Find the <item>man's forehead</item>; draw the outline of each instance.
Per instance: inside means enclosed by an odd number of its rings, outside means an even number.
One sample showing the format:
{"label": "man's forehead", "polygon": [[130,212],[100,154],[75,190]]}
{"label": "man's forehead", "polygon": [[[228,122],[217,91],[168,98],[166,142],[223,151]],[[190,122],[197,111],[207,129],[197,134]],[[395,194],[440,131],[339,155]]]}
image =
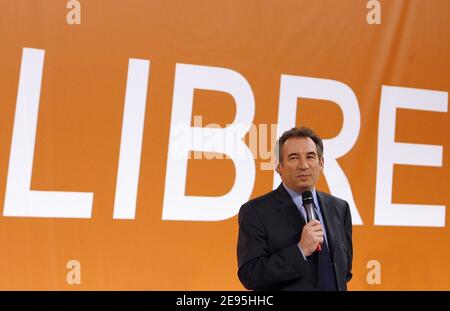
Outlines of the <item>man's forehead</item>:
{"label": "man's forehead", "polygon": [[284,148],[290,152],[304,152],[306,153],[313,152],[317,153],[317,148],[314,142],[311,138],[307,137],[294,137],[287,139],[283,145],[283,149]]}

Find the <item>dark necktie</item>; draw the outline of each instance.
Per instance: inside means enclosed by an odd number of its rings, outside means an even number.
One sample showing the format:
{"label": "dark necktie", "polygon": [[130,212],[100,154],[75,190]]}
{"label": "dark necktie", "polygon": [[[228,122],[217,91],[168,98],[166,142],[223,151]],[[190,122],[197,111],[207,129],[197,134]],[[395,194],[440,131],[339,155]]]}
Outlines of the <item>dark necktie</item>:
{"label": "dark necktie", "polygon": [[[320,253],[318,251],[318,272],[319,290],[326,291],[333,291],[337,290],[336,282],[336,278],[334,268],[327,243],[324,236],[323,244],[322,242]],[[314,212],[317,220],[320,220],[317,213],[315,203],[314,205]],[[324,231],[326,230],[324,222],[322,223],[322,227]]]}

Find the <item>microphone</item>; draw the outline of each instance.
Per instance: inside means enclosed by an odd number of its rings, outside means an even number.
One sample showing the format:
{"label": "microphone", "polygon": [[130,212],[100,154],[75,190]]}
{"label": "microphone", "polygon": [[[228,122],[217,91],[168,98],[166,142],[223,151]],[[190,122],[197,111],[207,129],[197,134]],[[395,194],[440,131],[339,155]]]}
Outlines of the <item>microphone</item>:
{"label": "microphone", "polygon": [[[302,199],[303,207],[305,208],[307,217],[307,222],[309,222],[313,220],[318,220],[314,212],[314,202],[312,192],[307,190],[302,193]],[[321,251],[321,246],[322,245],[318,244],[316,251]]]}

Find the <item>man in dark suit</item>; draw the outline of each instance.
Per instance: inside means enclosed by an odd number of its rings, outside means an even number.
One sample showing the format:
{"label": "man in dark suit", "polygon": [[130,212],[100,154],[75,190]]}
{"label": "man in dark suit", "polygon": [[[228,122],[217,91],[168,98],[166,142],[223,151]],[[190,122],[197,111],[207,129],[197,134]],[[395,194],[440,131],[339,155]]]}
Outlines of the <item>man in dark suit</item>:
{"label": "man in dark suit", "polygon": [[[247,289],[258,290],[347,290],[347,282],[352,278],[352,227],[350,210],[347,202],[325,193],[316,191],[315,186],[324,164],[322,139],[310,129],[303,127],[286,131],[277,141],[275,151],[278,161],[276,170],[280,175],[282,182],[278,188],[262,196],[251,200],[242,206],[239,213],[239,233],[237,249],[238,261],[238,278]],[[317,220],[306,221],[307,217],[302,201],[302,194],[306,191],[311,191],[314,199],[314,209]]]}

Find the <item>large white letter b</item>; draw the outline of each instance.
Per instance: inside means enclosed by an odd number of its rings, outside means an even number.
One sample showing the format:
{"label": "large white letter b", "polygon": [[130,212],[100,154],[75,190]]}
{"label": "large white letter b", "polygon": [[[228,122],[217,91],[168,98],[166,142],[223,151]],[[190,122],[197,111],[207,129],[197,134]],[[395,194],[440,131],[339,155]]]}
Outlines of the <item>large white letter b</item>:
{"label": "large white letter b", "polygon": [[[177,64],[174,91],[165,187],[162,220],[182,220],[213,221],[222,220],[232,217],[238,213],[240,205],[249,199],[252,191],[255,177],[255,166],[252,154],[242,139],[249,129],[252,123],[254,115],[254,98],[250,86],[244,77],[237,72],[224,68],[182,64]],[[231,190],[225,195],[216,197],[198,196],[186,196],[185,192],[188,156],[190,151],[202,151],[219,153],[229,155],[235,166],[235,181]],[[229,93],[233,96],[236,106],[236,112],[235,119],[232,124],[223,129],[215,128],[191,127],[191,123],[194,89],[216,90]],[[216,176],[219,183],[221,176]]]}

